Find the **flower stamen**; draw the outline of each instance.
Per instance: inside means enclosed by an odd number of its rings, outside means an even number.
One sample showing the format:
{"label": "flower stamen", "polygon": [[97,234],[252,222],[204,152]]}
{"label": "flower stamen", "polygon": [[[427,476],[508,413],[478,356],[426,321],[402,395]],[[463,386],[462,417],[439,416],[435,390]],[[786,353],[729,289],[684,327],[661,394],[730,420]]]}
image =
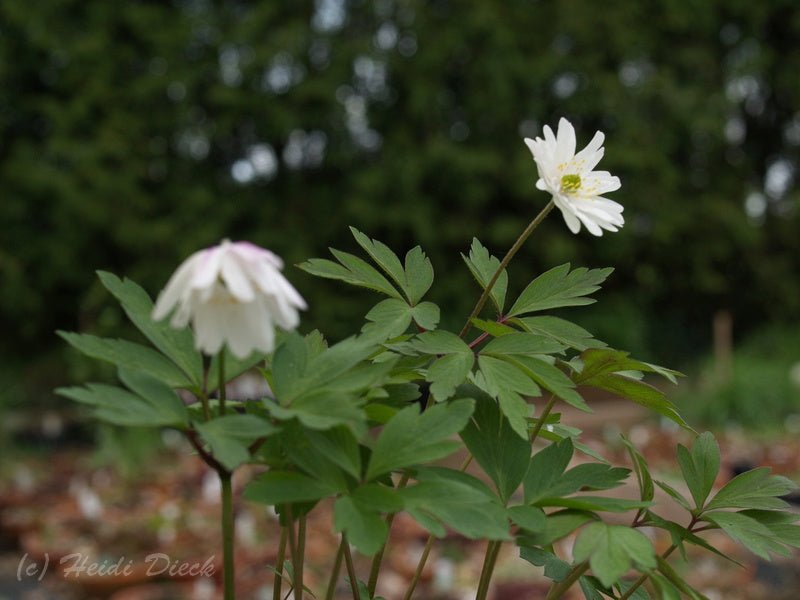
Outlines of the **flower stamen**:
{"label": "flower stamen", "polygon": [[581,179],[580,175],[576,174],[568,174],[561,177],[561,187],[563,192],[569,193],[573,193],[580,189],[581,185]]}

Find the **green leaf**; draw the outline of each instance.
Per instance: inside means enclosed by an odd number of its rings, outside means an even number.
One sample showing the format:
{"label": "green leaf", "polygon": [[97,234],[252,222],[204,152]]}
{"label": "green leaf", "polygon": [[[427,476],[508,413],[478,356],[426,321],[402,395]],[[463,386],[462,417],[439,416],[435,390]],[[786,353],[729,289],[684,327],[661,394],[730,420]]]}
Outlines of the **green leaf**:
{"label": "green leaf", "polygon": [[462,472],[443,468],[425,468],[418,471],[416,479],[418,483],[398,491],[412,515],[422,514],[432,517],[471,539],[510,540],[508,520],[506,511],[489,489],[477,479]]}
{"label": "green leaf", "polygon": [[583,368],[576,380],[580,383],[597,375],[622,372],[637,371],[644,373],[655,373],[675,384],[677,376],[683,376],[678,372],[655,365],[630,358],[629,353],[609,348],[589,348],[581,353],[581,360],[583,364]]}
{"label": "green leaf", "polygon": [[627,353],[609,349],[588,349],[581,354],[583,369],[575,377],[575,382],[580,385],[586,385],[599,388],[612,393],[646,407],[668,418],[688,430],[693,431],[680,415],[675,407],[660,390],[639,380],[626,376],[623,372],[634,370],[645,370],[650,369],[649,365],[628,358]]}
{"label": "green leaf", "polygon": [[356,241],[369,255],[382,270],[402,289],[405,285],[405,275],[403,267],[397,255],[387,246],[381,242],[370,238],[351,226],[350,230]]}
{"label": "green leaf", "polygon": [[655,490],[653,481],[649,471],[648,464],[643,456],[624,435],[620,437],[630,456],[634,471],[636,475],[640,491],[640,496],[643,501],[650,501],[653,499]]}
{"label": "green leaf", "polygon": [[530,458],[530,445],[527,440],[513,434],[509,421],[501,412],[495,402],[483,394],[476,394],[477,398],[475,410],[470,421],[460,434],[463,441],[477,462],[495,484],[501,501],[505,504],[519,486],[527,471]]}
{"label": "green leaf", "polygon": [[753,518],[739,512],[724,512],[708,512],[703,514],[703,519],[720,527],[733,539],[741,544],[757,555],[766,560],[770,560],[770,552],[789,557],[791,551],[778,541],[770,529]]}
{"label": "green leaf", "polygon": [[618,467],[611,467],[610,465],[594,463],[584,463],[564,472],[547,491],[547,496],[561,496],[570,494],[582,489],[603,490],[619,487],[630,474],[630,470]]}
{"label": "green leaf", "polygon": [[585,600],[605,600],[606,596],[605,597],[601,591],[608,592],[608,589],[604,587],[596,577],[590,576],[584,576],[579,578],[579,584],[584,595]]}
{"label": "green leaf", "polygon": [[691,452],[681,445],[678,446],[678,459],[681,470],[698,509],[702,508],[711,491],[720,467],[720,453],[718,444],[710,432],[706,432],[695,439]]}
{"label": "green leaf", "polygon": [[[91,383],[83,387],[58,388],[55,393],[93,407],[93,417],[116,425],[129,426],[160,427],[164,426],[185,427],[188,423],[188,411],[175,395],[176,404],[172,399],[162,402],[165,398],[161,396],[155,399],[145,398],[115,386]],[[170,393],[175,394],[170,388],[166,388]]]}
{"label": "green leaf", "polygon": [[531,457],[528,469],[523,481],[524,491],[524,503],[530,504],[545,496],[565,471],[572,457],[574,449],[571,439],[566,439],[562,441],[548,446]]}
{"label": "green leaf", "polygon": [[746,510],[739,513],[757,521],[768,528],[778,540],[782,543],[796,548],[800,546],[800,526],[793,524],[800,519],[800,514],[789,512],[769,510]]}
{"label": "green leaf", "polygon": [[644,522],[655,527],[661,528],[669,532],[674,545],[678,546],[685,560],[686,558],[684,543],[687,542],[699,546],[741,567],[742,565],[729,556],[721,552],[685,527],[673,521],[666,520],[649,510],[645,514],[645,518]]}
{"label": "green leaf", "polygon": [[342,425],[346,426],[357,432],[363,425],[366,419],[362,406],[364,400],[347,393],[324,389],[308,393],[293,401],[290,407],[283,407],[268,399],[262,400],[270,415],[279,420],[284,421],[296,418],[307,427],[318,430],[325,430]]}
{"label": "green leaf", "polygon": [[532,333],[522,332],[515,332],[492,339],[486,346],[481,349],[481,354],[496,355],[534,355],[560,353],[567,347],[564,344],[547,337]]}
{"label": "green leaf", "polygon": [[101,338],[96,336],[58,331],[57,333],[72,346],[87,356],[106,361],[129,370],[142,372],[162,381],[172,388],[191,388],[194,384],[180,368],[162,354],[146,346],[124,340]]}
{"label": "green leaf", "polygon": [[366,510],[370,510],[376,512],[381,512],[394,513],[403,510],[404,506],[402,499],[394,488],[374,483],[369,483],[360,486],[351,493],[351,498],[360,506]]}
{"label": "green leaf", "polygon": [[583,267],[570,271],[570,264],[567,263],[549,270],[538,277],[528,285],[511,308],[507,316],[511,317],[532,312],[562,307],[586,305],[596,301],[586,297],[599,289],[599,285],[609,276],[613,269],[609,268],[589,270]]}
{"label": "green leaf", "polygon": [[581,351],[591,348],[601,348],[607,346],[604,342],[594,339],[591,333],[581,327],[561,318],[550,316],[537,316],[512,319],[511,322],[518,325],[526,331],[548,337],[568,347]]}
{"label": "green leaf", "polygon": [[272,363],[272,388],[278,401],[282,404],[288,404],[300,391],[308,360],[308,350],[305,342],[299,334],[293,332],[288,334],[274,352]]}
{"label": "green leaf", "polygon": [[544,576],[556,582],[562,581],[571,571],[571,567],[569,563],[560,559],[552,553],[536,547],[520,546],[520,557],[529,562],[535,566],[544,567]]}
{"label": "green leaf", "polygon": [[681,600],[681,593],[668,579],[657,573],[651,574],[651,579],[661,600]]}
{"label": "green leaf", "polygon": [[641,569],[652,569],[656,567],[656,557],[651,543],[646,536],[634,529],[624,526],[608,525],[602,522],[595,522],[589,524],[582,529],[577,538],[573,550],[573,557],[576,562],[589,561],[592,571],[604,586],[609,587],[620,579],[634,564]]}
{"label": "green leaf", "polygon": [[407,253],[405,259],[405,280],[404,289],[411,304],[416,305],[427,292],[430,288],[434,279],[434,271],[431,262],[420,247],[416,246]]}
{"label": "green leaf", "polygon": [[426,330],[432,330],[436,328],[440,320],[440,310],[438,306],[431,302],[421,302],[412,308],[411,313],[414,320],[420,327]]}
{"label": "green leaf", "polygon": [[575,389],[575,384],[558,368],[538,358],[516,355],[512,357],[505,355],[503,359],[518,367],[537,383],[557,397],[574,407],[585,412],[593,412]]}
{"label": "green leaf", "polygon": [[402,296],[392,284],[379,272],[363,260],[353,255],[333,249],[329,250],[341,264],[325,259],[312,258],[305,262],[298,265],[299,268],[313,275],[324,278],[339,280],[352,285],[373,290],[401,300]]}
{"label": "green leaf", "polygon": [[483,389],[494,398],[499,400],[501,410],[508,420],[512,428],[519,436],[527,441],[528,437],[528,419],[532,409],[519,395],[537,396],[541,394],[538,385],[519,368],[507,362],[488,356],[481,355],[478,359],[480,372],[483,376]]}
{"label": "green leaf", "polygon": [[567,498],[557,497],[547,497],[536,500],[535,505],[540,506],[569,508],[587,511],[622,512],[644,508],[651,506],[651,502],[596,496],[576,496]]}
{"label": "green leaf", "polygon": [[243,494],[245,498],[252,501],[269,505],[279,505],[287,503],[306,502],[312,502],[336,494],[338,490],[320,481],[299,473],[272,470],[257,477],[247,485]]}
{"label": "green leaf", "polygon": [[520,536],[518,542],[520,545],[547,546],[567,536],[587,522],[595,520],[595,516],[589,512],[570,510],[563,510],[546,515],[545,527],[543,531],[538,531]]}
{"label": "green leaf", "polygon": [[339,467],[356,479],[361,479],[361,455],[358,443],[351,430],[343,426],[338,426],[325,431],[305,430],[303,435],[315,449],[326,456]]}
{"label": "green leaf", "polygon": [[381,301],[370,310],[365,317],[370,323],[364,326],[363,331],[368,332],[372,331],[377,332],[385,339],[394,338],[403,334],[411,323],[412,319],[412,309],[404,301],[394,298],[389,298]]}
{"label": "green leaf", "polygon": [[338,532],[345,532],[349,541],[364,555],[371,556],[381,548],[387,539],[388,527],[384,519],[377,513],[366,509],[348,496],[344,496],[337,499],[334,505],[334,530]]}
{"label": "green leaf", "polygon": [[424,332],[418,335],[410,342],[412,347],[418,352],[425,354],[435,355],[452,354],[472,354],[472,351],[466,343],[456,335],[450,332],[442,330]]}
{"label": "green leaf", "polygon": [[713,510],[723,508],[768,509],[782,509],[789,505],[779,497],[794,491],[798,487],[790,480],[781,476],[770,475],[770,469],[766,467],[761,467],[742,473],[727,483],[712,499],[707,506],[707,510]]}
{"label": "green leaf", "polygon": [[[490,256],[489,251],[475,238],[473,238],[470,251],[469,256],[461,255],[470,271],[481,287],[485,290],[489,282],[500,265],[500,260],[493,256]],[[508,282],[508,275],[506,270],[504,269],[498,278],[490,293],[490,298],[497,310],[498,314],[502,313],[505,302]]]}
{"label": "green leaf", "polygon": [[474,401],[470,399],[462,399],[446,404],[436,405],[420,414],[417,406],[410,406],[397,413],[384,427],[375,444],[365,477],[370,480],[393,470],[417,464],[429,462],[446,456],[456,450],[459,444],[449,438],[462,430],[467,423],[474,409]]}
{"label": "green leaf", "polygon": [[201,423],[195,423],[194,427],[209,446],[215,459],[222,463],[229,471],[250,459],[249,445],[259,438],[266,437],[277,431],[277,427],[261,418],[247,414],[230,414]]}
{"label": "green leaf", "polygon": [[466,381],[474,363],[474,354],[470,353],[450,354],[442,357],[433,362],[427,371],[426,380],[431,383],[430,392],[436,402],[441,402],[453,396],[457,387]]}
{"label": "green leaf", "polygon": [[517,330],[505,324],[494,321],[489,321],[475,317],[471,319],[472,325],[481,331],[488,333],[493,337],[501,337],[508,334],[517,332]]}
{"label": "green leaf", "polygon": [[692,600],[709,600],[709,598],[698,592],[686,583],[683,577],[676,573],[666,560],[659,556],[657,556],[658,570],[678,589]]}
{"label": "green leaf", "polygon": [[523,529],[534,532],[544,530],[546,522],[545,514],[541,508],[532,506],[521,505],[508,508],[508,516],[513,522]]}
{"label": "green leaf", "polygon": [[657,485],[670,496],[680,505],[688,511],[692,512],[692,507],[686,498],[679,492],[665,482],[656,480],[655,483]]}
{"label": "green leaf", "polygon": [[145,290],[129,279],[122,280],[108,272],[98,271],[97,274],[105,288],[119,301],[124,311],[133,324],[164,354],[174,362],[197,388],[202,387],[202,361],[200,353],[195,350],[193,335],[188,328],[178,330],[171,327],[167,321],[156,322],[152,320],[153,302]]}

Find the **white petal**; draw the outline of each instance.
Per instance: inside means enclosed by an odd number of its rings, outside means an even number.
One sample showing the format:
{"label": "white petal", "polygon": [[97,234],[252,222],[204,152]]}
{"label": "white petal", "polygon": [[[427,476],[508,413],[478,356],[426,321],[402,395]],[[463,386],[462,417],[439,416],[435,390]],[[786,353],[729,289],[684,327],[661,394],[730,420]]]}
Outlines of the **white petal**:
{"label": "white petal", "polygon": [[593,219],[589,216],[581,212],[577,212],[576,216],[578,217],[590,233],[596,236],[602,236],[602,230]]}
{"label": "white petal", "polygon": [[164,318],[178,301],[187,289],[197,263],[202,251],[193,254],[182,263],[169,279],[165,287],[159,295],[152,313],[152,318],[157,321]]}
{"label": "white petal", "polygon": [[195,289],[207,289],[211,288],[218,278],[219,274],[220,264],[226,251],[226,245],[230,242],[223,242],[222,245],[217,246],[203,250],[194,270],[194,277],[192,278],[191,287]]}
{"label": "white petal", "polygon": [[553,200],[557,208],[560,210],[568,227],[572,233],[578,233],[580,230],[580,222],[575,215],[575,211],[570,201],[559,194],[553,194]]}
{"label": "white petal", "polygon": [[230,252],[224,254],[221,260],[220,272],[222,278],[231,294],[241,302],[247,302],[251,301],[256,297],[252,286],[245,271],[246,265],[240,264],[241,258]]}
{"label": "white petal", "polygon": [[556,159],[559,164],[567,162],[572,159],[575,153],[576,145],[576,137],[574,128],[568,120],[562,117],[559,121],[557,142],[558,146]]}
{"label": "white petal", "polygon": [[598,131],[586,147],[575,155],[573,162],[581,173],[585,173],[591,171],[597,165],[604,155],[604,150],[602,147],[604,140],[604,134]]}
{"label": "white petal", "polygon": [[255,300],[253,302],[231,305],[228,311],[226,335],[228,346],[233,354],[240,359],[244,359],[251,353],[257,342],[257,331],[261,326]]}
{"label": "white petal", "polygon": [[193,322],[195,334],[195,345],[198,350],[202,351],[208,355],[212,355],[218,353],[224,344],[227,324],[227,317],[224,310],[220,310],[218,306],[206,303],[198,305],[195,311]]}

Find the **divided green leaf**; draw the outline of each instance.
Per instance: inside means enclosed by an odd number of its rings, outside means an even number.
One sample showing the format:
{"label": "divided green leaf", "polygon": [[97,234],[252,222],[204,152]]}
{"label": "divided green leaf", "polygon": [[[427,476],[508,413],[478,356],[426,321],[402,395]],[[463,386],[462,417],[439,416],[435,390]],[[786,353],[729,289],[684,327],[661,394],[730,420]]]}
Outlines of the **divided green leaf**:
{"label": "divided green leaf", "polygon": [[[461,255],[468,268],[481,287],[484,291],[500,264],[500,260],[490,255],[488,250],[475,238],[473,238],[469,256]],[[491,291],[489,296],[497,310],[498,314],[502,313],[505,301],[508,283],[508,275],[505,268],[499,276]]]}
{"label": "divided green leaf", "polygon": [[445,404],[436,405],[420,414],[417,406],[410,406],[397,413],[384,427],[375,444],[367,470],[366,478],[370,480],[394,470],[417,464],[429,462],[448,455],[457,449],[459,444],[450,438],[465,427],[474,409],[474,399],[462,399]]}
{"label": "divided green leaf", "polygon": [[599,289],[600,284],[609,276],[613,269],[609,268],[589,270],[583,267],[570,271],[570,264],[567,263],[549,270],[538,277],[528,285],[508,312],[508,316],[517,316],[528,313],[562,307],[586,305],[596,301],[588,296]]}

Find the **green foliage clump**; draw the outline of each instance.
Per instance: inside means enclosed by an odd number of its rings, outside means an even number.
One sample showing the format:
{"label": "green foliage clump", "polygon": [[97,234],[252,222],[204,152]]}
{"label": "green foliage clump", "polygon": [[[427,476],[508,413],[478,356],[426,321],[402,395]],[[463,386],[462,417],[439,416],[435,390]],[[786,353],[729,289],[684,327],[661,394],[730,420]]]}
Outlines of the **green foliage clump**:
{"label": "green foliage clump", "polygon": [[781,427],[786,417],[800,413],[800,332],[796,325],[781,327],[773,327],[749,337],[734,351],[729,378],[720,379],[713,361],[708,360],[694,382],[686,385],[676,394],[676,401],[691,419],[709,426],[719,427],[733,423],[748,427],[765,429]]}

